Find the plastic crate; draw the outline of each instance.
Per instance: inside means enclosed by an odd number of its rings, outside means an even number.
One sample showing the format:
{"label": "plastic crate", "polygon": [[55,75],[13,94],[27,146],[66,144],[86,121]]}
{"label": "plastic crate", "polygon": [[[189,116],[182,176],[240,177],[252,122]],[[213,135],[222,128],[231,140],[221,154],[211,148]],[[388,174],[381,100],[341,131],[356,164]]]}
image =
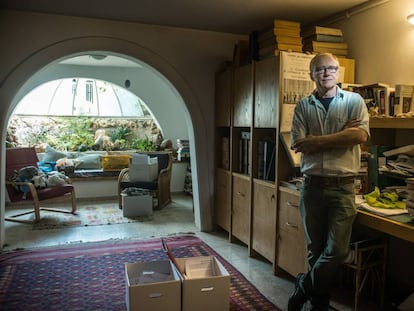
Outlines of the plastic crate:
{"label": "plastic crate", "polygon": [[119,171],[125,168],[129,167],[129,165],[131,157],[130,155],[106,155],[102,156],[102,167],[104,171]]}

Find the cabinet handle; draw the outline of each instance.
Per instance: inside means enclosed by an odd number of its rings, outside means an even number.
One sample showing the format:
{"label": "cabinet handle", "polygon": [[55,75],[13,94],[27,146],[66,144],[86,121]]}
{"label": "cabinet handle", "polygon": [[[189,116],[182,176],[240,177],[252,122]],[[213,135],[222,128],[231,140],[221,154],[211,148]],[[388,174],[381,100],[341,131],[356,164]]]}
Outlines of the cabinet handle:
{"label": "cabinet handle", "polygon": [[239,196],[243,197],[246,195],[244,193],[238,192],[237,191],[237,195],[239,195]]}
{"label": "cabinet handle", "polygon": [[289,222],[286,222],[285,224],[290,227],[297,229],[298,227],[298,226]]}
{"label": "cabinet handle", "polygon": [[289,200],[286,204],[288,205],[286,206],[297,207],[298,208],[299,207],[298,204],[290,202]]}
{"label": "cabinet handle", "polygon": [[275,195],[274,194],[272,195],[271,196],[270,200],[273,201],[275,200]]}

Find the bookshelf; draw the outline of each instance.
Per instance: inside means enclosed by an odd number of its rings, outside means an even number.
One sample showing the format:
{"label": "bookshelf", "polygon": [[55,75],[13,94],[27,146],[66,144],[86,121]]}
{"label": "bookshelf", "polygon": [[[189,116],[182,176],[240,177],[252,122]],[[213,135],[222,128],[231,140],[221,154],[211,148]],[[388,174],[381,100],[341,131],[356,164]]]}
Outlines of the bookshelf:
{"label": "bookshelf", "polygon": [[233,77],[234,73],[233,68],[229,67],[215,75],[215,155],[215,193],[214,216],[214,222],[228,232],[231,230],[231,164],[231,152],[232,138],[231,133],[233,89]]}

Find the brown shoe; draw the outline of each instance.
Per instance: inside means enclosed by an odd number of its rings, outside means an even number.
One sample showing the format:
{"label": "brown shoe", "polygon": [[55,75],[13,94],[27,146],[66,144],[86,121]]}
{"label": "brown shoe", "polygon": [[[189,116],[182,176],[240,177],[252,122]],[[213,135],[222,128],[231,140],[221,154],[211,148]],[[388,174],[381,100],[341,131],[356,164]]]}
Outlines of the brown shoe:
{"label": "brown shoe", "polygon": [[305,273],[299,273],[297,277],[295,283],[295,289],[291,296],[290,297],[288,303],[288,311],[300,311],[309,298],[303,290],[301,286],[300,285],[303,281],[305,277]]}

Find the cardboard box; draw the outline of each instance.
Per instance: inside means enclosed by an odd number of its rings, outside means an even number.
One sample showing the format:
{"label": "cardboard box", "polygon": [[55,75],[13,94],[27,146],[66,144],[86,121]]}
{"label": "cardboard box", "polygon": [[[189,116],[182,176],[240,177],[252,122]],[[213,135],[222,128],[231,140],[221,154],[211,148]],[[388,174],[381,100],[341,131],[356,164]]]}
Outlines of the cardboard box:
{"label": "cardboard box", "polygon": [[122,200],[123,217],[132,217],[137,216],[152,215],[153,211],[153,199],[150,194],[142,195],[127,195],[123,193],[121,194]]}
{"label": "cardboard box", "polygon": [[221,311],[219,310],[228,311],[230,306],[230,276],[227,271],[215,256],[199,256],[201,257],[179,258],[175,258],[179,271],[183,271],[186,275],[181,275],[182,281],[182,311],[191,311],[195,310],[200,311]]}
{"label": "cardboard box", "polygon": [[146,164],[135,164],[131,163],[129,166],[129,177],[131,182],[150,182],[156,180],[158,176],[158,159],[156,158],[150,158],[152,159],[156,159]]}
{"label": "cardboard box", "polygon": [[126,283],[126,298],[127,310],[132,311],[181,311],[181,285],[180,276],[175,267],[170,260],[165,261],[158,261],[130,263],[125,263]]}

